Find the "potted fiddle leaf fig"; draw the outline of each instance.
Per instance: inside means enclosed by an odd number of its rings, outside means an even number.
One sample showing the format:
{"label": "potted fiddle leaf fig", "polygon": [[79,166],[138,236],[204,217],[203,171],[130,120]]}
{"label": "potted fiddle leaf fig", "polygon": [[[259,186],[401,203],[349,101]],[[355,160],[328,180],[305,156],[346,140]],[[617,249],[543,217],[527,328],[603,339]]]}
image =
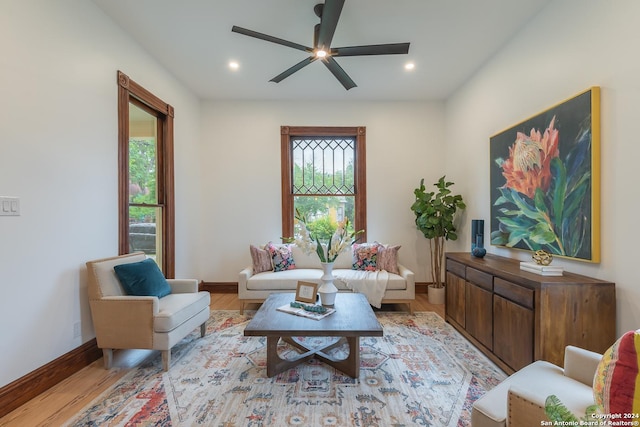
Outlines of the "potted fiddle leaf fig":
{"label": "potted fiddle leaf fig", "polygon": [[429,241],[431,254],[431,265],[432,283],[429,287],[429,301],[434,304],[444,304],[444,284],[442,276],[444,261],[444,246],[446,240],[457,240],[456,228],[454,222],[456,212],[466,208],[461,195],[453,195],[449,187],[455,183],[445,181],[444,175],[434,185],[438,191],[427,192],[422,178],[420,186],[414,190],[415,200],[411,207],[416,216],[415,221],[416,226]]}

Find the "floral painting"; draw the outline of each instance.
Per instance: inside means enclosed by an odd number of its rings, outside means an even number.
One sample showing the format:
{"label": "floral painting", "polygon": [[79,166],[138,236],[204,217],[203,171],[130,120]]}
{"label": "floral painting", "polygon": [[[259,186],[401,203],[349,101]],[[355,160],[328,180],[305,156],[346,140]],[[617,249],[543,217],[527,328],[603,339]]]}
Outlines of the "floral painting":
{"label": "floral painting", "polygon": [[558,256],[599,263],[599,87],[594,87],[490,138],[491,226],[491,244],[527,250],[544,250]]}

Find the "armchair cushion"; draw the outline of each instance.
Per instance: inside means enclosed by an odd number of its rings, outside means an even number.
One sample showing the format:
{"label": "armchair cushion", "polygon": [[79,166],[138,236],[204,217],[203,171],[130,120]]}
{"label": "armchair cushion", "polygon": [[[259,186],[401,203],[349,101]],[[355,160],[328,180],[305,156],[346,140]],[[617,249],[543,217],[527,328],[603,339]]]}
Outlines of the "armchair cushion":
{"label": "armchair cushion", "polygon": [[172,294],[159,300],[159,310],[153,319],[153,328],[156,333],[170,332],[200,312],[208,308],[210,301],[210,297],[208,293],[204,292]]}
{"label": "armchair cushion", "polygon": [[128,295],[139,296],[156,296],[160,298],[167,296],[171,293],[171,288],[169,284],[153,259],[148,258],[140,262],[116,265],[114,269],[117,276],[125,291]]}

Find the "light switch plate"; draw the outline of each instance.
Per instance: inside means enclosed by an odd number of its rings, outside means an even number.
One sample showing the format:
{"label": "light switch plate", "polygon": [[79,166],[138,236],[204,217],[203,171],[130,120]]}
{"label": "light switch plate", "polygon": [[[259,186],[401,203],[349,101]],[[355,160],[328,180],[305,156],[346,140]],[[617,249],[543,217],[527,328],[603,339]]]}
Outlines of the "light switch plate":
{"label": "light switch plate", "polygon": [[0,216],[20,216],[20,207],[19,198],[15,197],[6,197],[0,196]]}

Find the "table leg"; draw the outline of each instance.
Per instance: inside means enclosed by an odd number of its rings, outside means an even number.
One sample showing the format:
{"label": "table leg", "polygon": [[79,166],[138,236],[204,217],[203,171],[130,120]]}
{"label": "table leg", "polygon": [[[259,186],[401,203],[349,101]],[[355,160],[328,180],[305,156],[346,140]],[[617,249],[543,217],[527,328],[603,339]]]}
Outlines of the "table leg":
{"label": "table leg", "polygon": [[267,336],[267,376],[271,377],[296,366],[310,359],[314,356],[323,362],[337,369],[353,378],[358,378],[360,371],[360,358],[359,337],[345,337],[348,343],[349,351],[347,358],[340,360],[334,358],[324,352],[333,348],[339,344],[339,340],[325,347],[321,348],[310,349],[299,343],[290,337],[281,337],[285,341],[306,352],[299,355],[297,358],[288,360],[282,359],[277,355],[277,345],[280,337],[271,336]]}
{"label": "table leg", "polygon": [[316,357],[320,360],[353,378],[358,378],[360,373],[360,358],[359,337],[345,337],[349,347],[349,354],[346,359],[340,360],[335,359],[320,350],[316,352]]}
{"label": "table leg", "polygon": [[272,336],[267,336],[267,376],[272,377],[278,374],[312,358],[315,352],[313,351],[308,351],[300,355],[297,358],[289,360],[281,359],[277,353],[277,345],[280,337]]}

